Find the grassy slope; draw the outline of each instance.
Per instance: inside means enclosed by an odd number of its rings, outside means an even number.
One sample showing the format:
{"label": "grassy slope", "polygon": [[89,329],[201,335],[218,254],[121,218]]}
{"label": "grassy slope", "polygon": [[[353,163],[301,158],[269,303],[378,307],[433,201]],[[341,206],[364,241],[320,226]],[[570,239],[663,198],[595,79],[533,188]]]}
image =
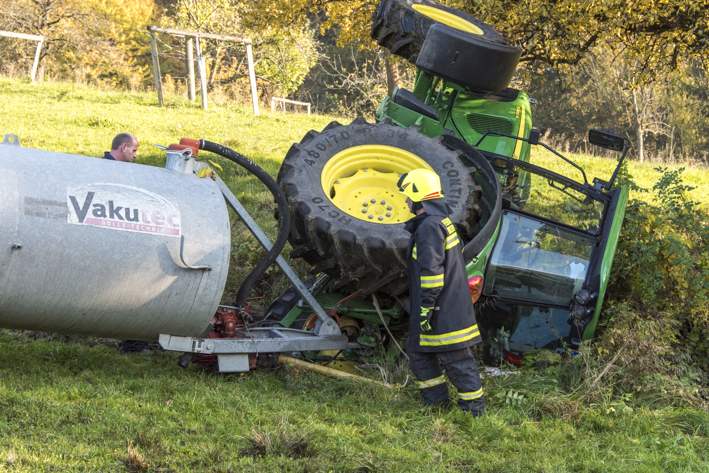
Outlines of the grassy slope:
{"label": "grassy slope", "polygon": [[[287,369],[254,372],[245,376],[222,376],[205,373],[194,365],[183,371],[175,365],[175,354],[161,353],[151,357],[120,357],[111,341],[43,337],[36,340],[26,334],[4,331],[0,333],[0,471],[124,471],[128,468],[161,471],[525,471],[706,471],[707,467],[709,416],[706,412],[680,408],[662,400],[642,404],[601,394],[579,404],[565,394],[578,369],[484,379],[489,415],[474,421],[457,412],[421,411],[413,383],[397,391],[332,380]],[[154,95],[97,90],[65,84],[33,85],[0,79],[0,111],[5,119],[1,132],[18,134],[24,146],[100,157],[115,133],[132,130],[142,141],[139,163],[161,164],[161,152],[147,144],[173,142],[181,136],[201,137],[228,145],[254,159],[274,176],[287,149],[310,129],[322,129],[332,118],[265,114],[255,118],[249,110],[216,105],[206,112],[179,99],[169,98],[170,107],[158,109]],[[230,166],[221,174],[248,208],[255,208],[256,219],[273,236],[271,200],[251,178],[240,174]],[[244,263],[254,247],[237,235],[232,266]],[[642,185],[650,188],[655,179],[648,166],[631,165],[630,171]],[[520,408],[507,405],[497,398],[509,390],[524,391],[527,400]],[[611,160],[589,160],[589,176],[608,177],[612,164]],[[692,169],[686,175],[687,183],[705,186],[709,179],[706,170]],[[236,291],[238,272],[230,280],[230,290]],[[694,198],[707,202],[706,191]],[[550,159],[542,153],[534,160]]]}

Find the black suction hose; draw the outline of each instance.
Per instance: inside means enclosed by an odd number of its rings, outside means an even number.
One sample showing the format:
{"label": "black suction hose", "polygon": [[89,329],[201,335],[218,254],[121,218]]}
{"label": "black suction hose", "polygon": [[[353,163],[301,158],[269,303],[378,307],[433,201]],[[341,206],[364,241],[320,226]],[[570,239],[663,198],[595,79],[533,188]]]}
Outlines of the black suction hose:
{"label": "black suction hose", "polygon": [[274,180],[268,173],[250,159],[224,146],[204,140],[200,140],[200,149],[214,153],[226,158],[238,164],[257,177],[269,190],[273,195],[278,206],[279,234],[273,246],[267,254],[245,278],[238,292],[234,306],[241,308],[245,308],[247,297],[252,287],[270,265],[274,263],[284,247],[290,230],[290,213],[287,199]]}

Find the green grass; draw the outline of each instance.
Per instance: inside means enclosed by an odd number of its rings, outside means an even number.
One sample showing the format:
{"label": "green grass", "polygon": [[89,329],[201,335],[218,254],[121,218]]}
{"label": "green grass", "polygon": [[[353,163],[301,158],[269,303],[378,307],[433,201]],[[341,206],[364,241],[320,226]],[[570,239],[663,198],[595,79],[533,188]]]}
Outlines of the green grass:
{"label": "green grass", "polygon": [[[52,337],[33,339],[22,333],[0,332],[0,471],[129,471],[142,465],[145,471],[407,471],[559,472],[576,471],[706,471],[709,451],[709,414],[703,411],[659,406],[633,406],[618,399],[582,405],[564,400],[552,378],[533,374],[484,379],[488,416],[474,420],[457,411],[421,410],[413,382],[399,391],[325,378],[318,375],[283,368],[228,376],[206,373],[192,364],[186,371],[176,366],[174,354],[160,353],[152,357],[118,355],[115,346],[74,338],[67,343]],[[510,390],[522,390],[527,400],[519,407],[502,403],[495,395]]]}
{"label": "green grass", "polygon": [[[174,353],[158,352],[154,357],[120,356],[114,341],[0,331],[0,471],[296,471],[448,471],[515,472],[622,471],[626,472],[705,471],[709,468],[709,413],[662,395],[661,387],[647,392],[614,394],[609,376],[600,376],[597,385],[588,383],[603,371],[587,353],[567,363],[525,371],[518,375],[483,379],[488,415],[475,421],[456,411],[422,410],[414,382],[395,390],[326,378],[288,368],[255,371],[247,375],[214,375],[192,364],[186,371],[177,367]],[[18,134],[23,146],[100,157],[117,131],[132,131],[141,141],[138,163],[156,165],[164,163],[163,152],[149,145],[174,143],[181,137],[203,138],[229,146],[256,161],[274,176],[289,147],[311,129],[322,129],[334,117],[270,114],[254,117],[250,109],[211,103],[208,112],[177,97],[167,97],[168,107],[158,108],[155,95],[104,90],[66,84],[39,84],[0,79],[0,111],[5,119],[1,132]],[[270,236],[275,237],[272,199],[254,179],[218,158],[225,170],[221,175]],[[236,290],[246,267],[258,259],[257,244],[237,223],[233,244],[230,276],[225,303]],[[609,177],[613,160],[572,156],[587,169],[588,176]],[[692,196],[706,204],[709,172],[694,167],[685,173],[685,183],[706,187]],[[650,167],[631,163],[630,172],[641,187],[652,187],[658,176]],[[519,407],[502,402],[509,391],[522,394],[525,400]],[[272,274],[270,292],[276,292],[286,279]],[[540,152],[532,161],[550,163],[551,157]],[[562,165],[556,171],[572,174]],[[630,197],[651,198],[647,193]]]}

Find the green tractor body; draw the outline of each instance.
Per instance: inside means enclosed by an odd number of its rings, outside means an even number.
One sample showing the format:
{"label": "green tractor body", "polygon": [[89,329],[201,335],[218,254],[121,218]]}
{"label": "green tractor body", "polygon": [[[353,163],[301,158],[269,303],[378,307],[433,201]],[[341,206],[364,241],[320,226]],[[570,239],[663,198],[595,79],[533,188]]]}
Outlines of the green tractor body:
{"label": "green tractor body", "polygon": [[[494,352],[518,354],[539,348],[558,350],[577,348],[581,341],[591,339],[596,328],[627,201],[628,188],[617,188],[610,192],[587,184],[577,185],[575,190],[563,189],[568,184],[565,179],[557,180],[557,189],[552,176],[514,166],[516,161],[529,162],[531,145],[528,140],[532,126],[531,101],[523,91],[508,89],[496,94],[476,94],[441,80],[423,71],[418,71],[413,95],[402,89],[396,89],[391,99],[385,98],[378,110],[377,121],[389,119],[399,126],[419,126],[422,132],[429,135],[452,134],[472,145],[488,159],[498,173],[503,193],[503,209],[496,231],[479,253],[470,258],[467,266],[468,278],[482,277],[482,295],[477,307],[480,324]],[[546,205],[540,200],[549,198],[548,192],[540,192],[530,200],[531,183],[533,179],[541,185],[564,198],[568,215],[559,216],[558,206]],[[576,293],[588,286],[594,298],[582,309],[572,302]],[[595,218],[576,218],[577,214],[590,212]],[[511,261],[510,255],[520,255],[516,261]],[[552,177],[549,185],[541,180]],[[575,307],[579,314],[571,313]]]}
{"label": "green tractor body", "polygon": [[[494,131],[523,138],[527,137],[532,127],[532,118],[529,98],[523,91],[508,89],[496,94],[479,94],[464,91],[460,86],[439,79],[423,71],[418,71],[413,93],[397,88],[391,99],[387,97],[382,102],[377,113],[377,121],[389,119],[399,126],[408,127],[418,125],[423,133],[429,136],[452,134],[470,144],[475,144],[487,131]],[[530,153],[530,146],[525,142],[501,136],[490,136],[477,148],[480,150],[528,162]]]}

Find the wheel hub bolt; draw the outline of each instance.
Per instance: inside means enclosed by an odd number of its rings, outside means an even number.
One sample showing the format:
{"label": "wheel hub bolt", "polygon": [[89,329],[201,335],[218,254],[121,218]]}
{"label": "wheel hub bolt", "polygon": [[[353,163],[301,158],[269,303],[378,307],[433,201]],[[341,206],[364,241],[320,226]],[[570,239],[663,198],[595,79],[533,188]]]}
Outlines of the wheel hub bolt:
{"label": "wheel hub bolt", "polygon": [[362,204],[364,205],[362,206],[367,207],[368,205],[368,203],[366,202]]}
{"label": "wheel hub bolt", "polygon": [[387,217],[391,217],[391,213],[387,212],[386,215]]}
{"label": "wheel hub bolt", "polygon": [[364,172],[367,172],[369,170],[366,168],[364,168]]}
{"label": "wheel hub bolt", "polygon": [[385,205],[386,203],[383,199],[381,202],[382,205]]}
{"label": "wheel hub bolt", "polygon": [[376,199],[371,199],[371,203],[376,203]]}
{"label": "wheel hub bolt", "polygon": [[368,211],[366,209],[362,209],[362,213],[366,213]]}
{"label": "wheel hub bolt", "polygon": [[390,210],[388,211],[392,210],[392,207],[391,206],[387,206],[387,210]]}
{"label": "wheel hub bolt", "polygon": [[373,218],[373,215],[368,215],[368,218],[371,219]]}
{"label": "wheel hub bolt", "polygon": [[379,215],[378,220],[382,221],[384,219],[382,218],[384,217],[380,216]]}

